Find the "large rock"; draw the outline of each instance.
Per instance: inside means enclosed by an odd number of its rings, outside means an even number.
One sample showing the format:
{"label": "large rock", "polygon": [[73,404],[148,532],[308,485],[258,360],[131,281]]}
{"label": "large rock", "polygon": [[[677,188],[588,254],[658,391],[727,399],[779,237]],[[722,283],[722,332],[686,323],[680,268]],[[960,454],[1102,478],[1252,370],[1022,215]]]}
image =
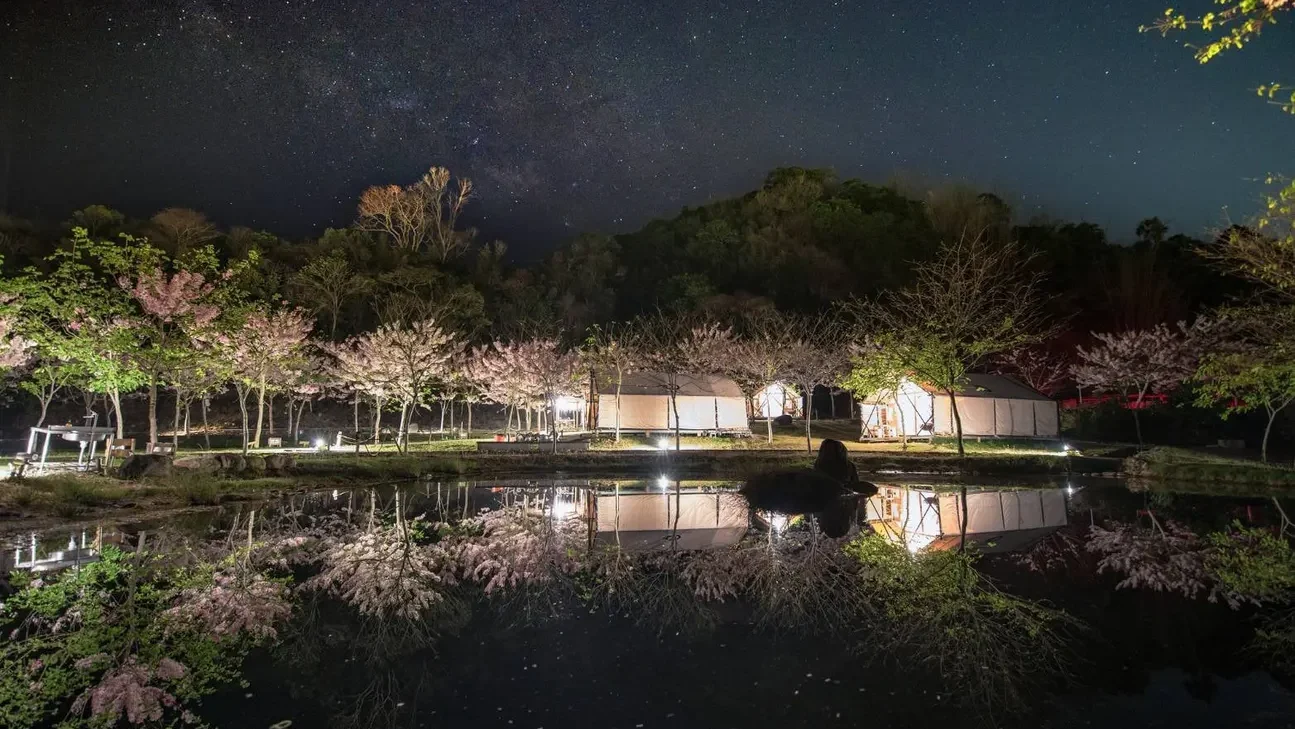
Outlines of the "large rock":
{"label": "large rock", "polygon": [[247,466],[247,473],[252,477],[258,477],[264,475],[266,471],[266,457],[258,455],[248,455],[245,459]]}
{"label": "large rock", "polygon": [[222,473],[232,475],[239,475],[248,470],[247,458],[240,454],[217,454],[216,457],[219,461]]}
{"label": "large rock", "polygon": [[133,454],[125,459],[118,469],[118,477],[127,480],[137,480],[150,477],[170,477],[173,472],[172,456],[161,454]]}
{"label": "large rock", "polygon": [[270,454],[265,457],[265,469],[267,474],[277,476],[290,474],[295,467],[295,458],[290,454]]}
{"label": "large rock", "polygon": [[175,459],[173,465],[175,469],[195,473],[213,475],[222,472],[222,464],[220,458],[212,453],[205,455],[192,455]]}

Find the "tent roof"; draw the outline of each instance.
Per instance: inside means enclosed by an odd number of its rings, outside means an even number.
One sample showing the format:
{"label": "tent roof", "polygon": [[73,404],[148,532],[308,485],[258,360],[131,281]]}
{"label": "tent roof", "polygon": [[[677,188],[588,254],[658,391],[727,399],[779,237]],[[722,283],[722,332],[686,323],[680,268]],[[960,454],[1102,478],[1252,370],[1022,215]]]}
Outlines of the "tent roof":
{"label": "tent roof", "polygon": [[[967,376],[968,382],[956,393],[959,398],[987,398],[1052,401],[1051,398],[1039,392],[1016,378],[1005,375],[983,374],[972,374]],[[934,394],[941,393],[923,387]]]}
{"label": "tent roof", "polygon": [[[711,375],[683,374],[678,376],[679,396],[705,396],[743,398],[743,394],[735,382],[723,377]],[[644,372],[628,374],[624,378],[621,390],[621,395],[669,395],[665,388],[666,382],[662,375]],[[597,391],[602,395],[614,395],[616,391],[614,380],[600,378]]]}

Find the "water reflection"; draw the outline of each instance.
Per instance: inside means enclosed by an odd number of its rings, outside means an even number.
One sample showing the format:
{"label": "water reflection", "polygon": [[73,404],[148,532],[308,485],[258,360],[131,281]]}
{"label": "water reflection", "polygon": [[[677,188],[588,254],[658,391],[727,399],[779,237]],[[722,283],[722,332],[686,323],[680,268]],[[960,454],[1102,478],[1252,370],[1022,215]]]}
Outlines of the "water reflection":
{"label": "water reflection", "polygon": [[[1047,709],[1039,699],[1072,680],[1087,686],[1141,692],[1162,665],[1190,664],[1190,676],[1209,676],[1217,664],[1200,665],[1212,636],[1226,646],[1233,675],[1253,670],[1253,625],[1224,606],[1139,589],[1117,570],[1148,571],[1140,555],[1195,569],[1192,580],[1218,579],[1209,568],[1222,523],[1245,517],[1247,529],[1269,528],[1262,503],[1153,498],[1119,489],[878,484],[875,494],[764,494],[744,499],[732,481],[570,479],[409,484],[377,489],[343,489],[291,496],[272,504],[239,504],[155,522],[76,526],[10,540],[0,570],[93,571],[96,559],[146,575],[158,604],[134,618],[166,625],[155,637],[164,645],[182,630],[219,629],[223,647],[250,635],[258,653],[236,673],[252,685],[208,698],[203,718],[214,726],[267,726],[290,718],[296,726],[444,726],[472,724],[623,725],[627,719],[705,727],[741,723],[813,726],[866,715],[883,724],[1005,722]],[[128,680],[176,696],[159,654],[113,645],[75,689],[87,697]],[[1042,560],[1037,553],[1057,537],[1072,547],[1063,560]],[[120,611],[128,584],[96,584]],[[1263,679],[1276,705],[1291,706],[1292,697]],[[1201,531],[1200,539],[1181,537],[1184,523]],[[1254,531],[1239,531],[1242,546],[1257,543]],[[66,713],[72,697],[43,707]],[[715,695],[730,696],[726,712],[716,709]],[[152,560],[130,555],[143,544]],[[564,693],[584,696],[579,708]]]}
{"label": "water reflection", "polygon": [[964,536],[967,543],[974,543],[982,554],[1024,549],[1067,525],[1067,489],[1040,489],[969,490],[964,497],[960,491],[938,491],[931,487],[881,485],[877,494],[867,499],[867,523],[880,534],[905,545],[911,550],[961,548]]}

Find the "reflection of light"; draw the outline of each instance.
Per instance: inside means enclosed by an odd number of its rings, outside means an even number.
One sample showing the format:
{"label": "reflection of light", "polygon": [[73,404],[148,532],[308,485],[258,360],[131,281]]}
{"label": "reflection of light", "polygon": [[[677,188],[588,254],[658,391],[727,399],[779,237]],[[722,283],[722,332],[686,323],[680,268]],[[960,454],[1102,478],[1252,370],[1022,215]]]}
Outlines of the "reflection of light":
{"label": "reflection of light", "polygon": [[659,449],[664,450],[668,450],[670,442],[668,438],[659,438],[657,444]]}
{"label": "reflection of light", "polygon": [[551,512],[554,519],[564,519],[573,516],[576,512],[577,507],[574,499],[565,498],[561,496],[556,496]]}
{"label": "reflection of light", "polygon": [[580,410],[580,401],[575,398],[566,396],[562,396],[555,399],[554,407],[560,412],[574,412]]}
{"label": "reflection of light", "polygon": [[667,476],[663,475],[658,478],[657,483],[660,488],[664,490],[669,488],[670,480]]}
{"label": "reflection of light", "polygon": [[784,532],[788,525],[788,517],[784,514],[774,514],[770,519],[770,524],[774,531],[778,533]]}
{"label": "reflection of light", "polygon": [[339,491],[335,488],[332,492],[332,498],[335,500],[339,498]]}

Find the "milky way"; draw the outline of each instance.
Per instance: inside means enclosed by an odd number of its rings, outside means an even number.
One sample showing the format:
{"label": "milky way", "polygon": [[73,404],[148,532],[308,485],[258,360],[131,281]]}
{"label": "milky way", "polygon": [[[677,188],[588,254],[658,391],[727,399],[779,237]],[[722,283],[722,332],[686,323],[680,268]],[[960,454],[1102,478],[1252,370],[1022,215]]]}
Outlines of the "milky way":
{"label": "milky way", "polygon": [[195,206],[225,225],[243,224],[298,236],[350,221],[358,193],[369,183],[410,182],[431,164],[443,164],[477,183],[472,219],[488,236],[502,236],[525,257],[583,230],[617,231],[755,186],[776,165],[832,166],[843,175],[922,186],[956,179],[997,191],[1025,218],[1037,215],[1092,219],[1126,240],[1139,218],[1157,214],[1191,233],[1252,211],[1266,173],[1295,171],[1295,121],[1261,104],[1252,89],[1291,71],[1291,28],[1274,28],[1253,48],[1200,68],[1177,40],[1136,32],[1163,10],[1163,2],[1141,0],[1111,4],[1028,2],[627,2],[616,0],[434,2],[415,0],[350,2],[7,0],[0,6],[0,82],[4,106],[0,204],[18,214],[62,220],[71,209],[99,201],[141,216],[167,205]]}

